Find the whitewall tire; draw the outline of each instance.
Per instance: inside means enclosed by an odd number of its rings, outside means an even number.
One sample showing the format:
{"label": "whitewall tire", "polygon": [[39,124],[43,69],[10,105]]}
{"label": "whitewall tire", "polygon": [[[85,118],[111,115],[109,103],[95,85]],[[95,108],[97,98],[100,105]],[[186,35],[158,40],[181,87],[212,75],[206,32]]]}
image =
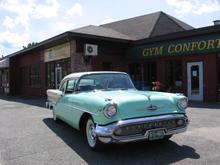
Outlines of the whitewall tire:
{"label": "whitewall tire", "polygon": [[57,117],[55,112],[56,111],[52,110],[53,117],[53,121],[57,123],[61,122],[60,121]]}
{"label": "whitewall tire", "polygon": [[98,150],[101,149],[102,144],[101,143],[95,133],[95,124],[91,117],[89,117],[86,122],[85,131],[86,139],[88,144],[90,148],[94,150]]}

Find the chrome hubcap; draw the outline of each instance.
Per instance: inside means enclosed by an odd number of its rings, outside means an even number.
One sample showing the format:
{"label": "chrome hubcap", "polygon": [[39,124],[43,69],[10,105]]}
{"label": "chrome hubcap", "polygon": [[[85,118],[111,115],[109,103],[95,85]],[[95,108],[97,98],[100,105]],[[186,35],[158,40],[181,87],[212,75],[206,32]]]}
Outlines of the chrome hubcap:
{"label": "chrome hubcap", "polygon": [[89,147],[94,147],[96,144],[96,137],[95,130],[95,126],[94,122],[90,119],[87,121],[86,128],[86,133],[88,144],[91,146]]}

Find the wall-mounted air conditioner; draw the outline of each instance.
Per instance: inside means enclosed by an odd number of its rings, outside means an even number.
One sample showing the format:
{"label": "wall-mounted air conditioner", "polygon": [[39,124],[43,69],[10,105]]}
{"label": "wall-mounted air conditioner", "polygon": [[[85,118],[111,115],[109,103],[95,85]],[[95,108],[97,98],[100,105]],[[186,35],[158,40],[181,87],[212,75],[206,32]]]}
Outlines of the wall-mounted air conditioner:
{"label": "wall-mounted air conditioner", "polygon": [[84,47],[84,55],[87,56],[97,56],[98,54],[98,45],[90,44],[85,44]]}

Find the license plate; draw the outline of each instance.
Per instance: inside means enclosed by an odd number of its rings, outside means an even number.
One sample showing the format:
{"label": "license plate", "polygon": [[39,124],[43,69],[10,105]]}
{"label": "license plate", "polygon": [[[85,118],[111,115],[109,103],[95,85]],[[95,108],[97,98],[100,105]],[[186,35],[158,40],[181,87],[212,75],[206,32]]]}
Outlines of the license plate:
{"label": "license plate", "polygon": [[163,139],[164,137],[164,130],[162,129],[158,130],[154,130],[148,131],[148,139],[151,140]]}

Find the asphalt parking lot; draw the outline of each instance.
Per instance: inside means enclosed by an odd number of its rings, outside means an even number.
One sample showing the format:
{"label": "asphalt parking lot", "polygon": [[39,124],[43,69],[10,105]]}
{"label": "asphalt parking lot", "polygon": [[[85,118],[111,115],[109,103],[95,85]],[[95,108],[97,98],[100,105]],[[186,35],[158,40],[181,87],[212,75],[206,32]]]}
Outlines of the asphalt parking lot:
{"label": "asphalt parking lot", "polygon": [[57,124],[53,122],[51,111],[44,108],[44,100],[37,100],[20,98],[0,97],[0,165],[22,165],[55,164],[59,165],[80,164],[121,164],[133,164],[158,164],[162,165],[169,164],[182,164],[186,165],[193,164],[202,164],[206,165],[213,164],[219,164],[220,160],[220,103],[214,103],[209,104],[203,103],[191,103],[191,107],[187,109],[190,122],[190,124],[187,132],[173,137],[167,143],[155,142],[148,143],[146,142],[135,143],[123,145],[111,145],[101,152],[95,152],[89,149],[86,144],[80,133],[64,123]]}

